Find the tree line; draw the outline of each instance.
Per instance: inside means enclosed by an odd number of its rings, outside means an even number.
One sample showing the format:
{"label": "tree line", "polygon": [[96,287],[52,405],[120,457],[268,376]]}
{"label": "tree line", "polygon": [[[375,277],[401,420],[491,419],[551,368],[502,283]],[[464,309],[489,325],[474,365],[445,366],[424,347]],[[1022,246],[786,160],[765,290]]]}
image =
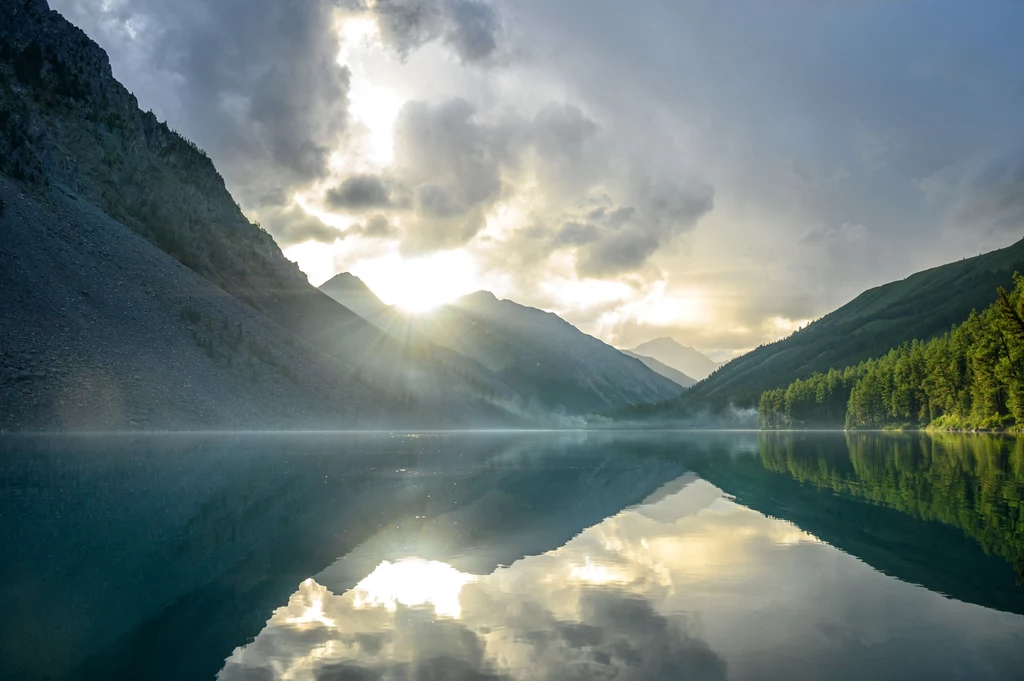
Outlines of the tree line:
{"label": "tree line", "polygon": [[943,430],[1024,430],[1024,276],[1014,274],[1015,285],[1011,293],[1000,287],[996,301],[982,312],[973,312],[964,323],[929,341],[911,341],[889,351],[885,356],[842,369],[834,369],[792,382],[788,387],[765,391],[759,400],[759,424],[762,429],[819,428],[875,429],[928,428]]}
{"label": "tree line", "polygon": [[833,440],[805,439],[812,437],[783,433],[762,433],[759,444],[761,462],[767,470],[788,474],[798,481],[845,496],[864,499],[874,505],[890,508],[927,522],[938,522],[958,528],[978,542],[986,554],[1001,557],[1014,566],[1018,580],[1024,586],[1024,438],[992,436],[970,437],[939,432],[919,438],[898,434],[846,433],[846,448],[836,448]]}

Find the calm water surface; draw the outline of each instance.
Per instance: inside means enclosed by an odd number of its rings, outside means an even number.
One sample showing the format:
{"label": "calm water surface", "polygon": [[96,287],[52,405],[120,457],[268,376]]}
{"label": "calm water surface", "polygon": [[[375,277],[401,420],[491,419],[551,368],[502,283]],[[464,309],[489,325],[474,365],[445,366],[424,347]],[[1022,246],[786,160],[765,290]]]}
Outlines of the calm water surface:
{"label": "calm water surface", "polygon": [[1022,679],[1024,669],[1024,441],[998,437],[859,434],[655,433],[506,434],[1,437],[0,454],[0,679],[185,679],[262,680],[467,679]]}

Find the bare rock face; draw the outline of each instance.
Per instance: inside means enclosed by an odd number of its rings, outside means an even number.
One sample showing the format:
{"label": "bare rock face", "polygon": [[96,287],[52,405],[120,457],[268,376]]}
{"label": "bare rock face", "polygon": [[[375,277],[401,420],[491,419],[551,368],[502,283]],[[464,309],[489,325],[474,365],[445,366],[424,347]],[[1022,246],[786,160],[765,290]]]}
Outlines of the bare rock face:
{"label": "bare rock face", "polygon": [[[136,98],[114,79],[106,52],[41,0],[11,0],[0,5],[0,151],[0,170],[18,179],[37,185],[53,184],[85,198],[189,267],[233,294],[246,296],[257,306],[275,293],[306,286],[306,278],[294,263],[287,260],[268,233],[248,221],[227,191],[222,178],[204,152],[149,114],[139,110]],[[254,291],[248,284],[251,278],[260,278],[263,285]]]}

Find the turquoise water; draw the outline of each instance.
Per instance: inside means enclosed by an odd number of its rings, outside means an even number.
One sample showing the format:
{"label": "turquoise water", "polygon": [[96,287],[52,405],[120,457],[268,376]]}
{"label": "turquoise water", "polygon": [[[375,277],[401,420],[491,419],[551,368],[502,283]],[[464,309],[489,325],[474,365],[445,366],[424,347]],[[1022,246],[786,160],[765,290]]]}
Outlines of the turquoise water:
{"label": "turquoise water", "polygon": [[1024,678],[1024,442],[1000,437],[860,434],[654,433],[571,433],[372,435],[308,434],[0,437],[0,679],[997,679]]}

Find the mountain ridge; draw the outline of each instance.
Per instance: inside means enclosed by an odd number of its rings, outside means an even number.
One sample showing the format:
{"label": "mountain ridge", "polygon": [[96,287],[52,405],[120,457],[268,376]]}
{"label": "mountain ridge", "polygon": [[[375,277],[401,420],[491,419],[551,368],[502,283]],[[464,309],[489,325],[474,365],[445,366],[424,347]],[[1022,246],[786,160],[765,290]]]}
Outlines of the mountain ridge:
{"label": "mountain ridge", "polygon": [[687,388],[695,384],[697,380],[651,357],[638,354],[628,350],[619,350],[625,355],[636,358],[657,373],[676,383],[682,387]]}
{"label": "mountain ridge", "polygon": [[1024,243],[1023,239],[1003,248],[917,272],[902,279],[866,290],[851,301],[785,338],[762,346],[733,360],[674,400],[626,410],[620,415],[625,418],[688,419],[699,414],[720,413],[731,408],[746,410],[753,408],[764,391],[787,386],[797,379],[805,379],[813,373],[852,366],[866,359],[880,357],[906,341],[927,340],[950,330],[953,325],[963,323],[973,310],[983,310],[996,300],[996,289],[1012,287],[1014,271],[1024,272]]}
{"label": "mountain ridge", "polygon": [[343,304],[368,311],[367,319],[395,337],[426,339],[481,364],[521,398],[521,406],[528,410],[546,409],[579,415],[592,411],[601,411],[649,401],[652,396],[672,397],[683,389],[677,382],[653,370],[642,362],[583,332],[556,314],[497,297],[489,291],[476,291],[426,313],[408,314],[383,304],[356,276],[345,273],[325,282],[323,289]]}
{"label": "mountain ridge", "polygon": [[722,365],[712,360],[690,346],[685,346],[670,337],[658,337],[629,350],[638,355],[652,358],[676,370],[697,381],[704,379]]}
{"label": "mountain ridge", "polygon": [[[249,404],[274,392],[230,380],[209,361],[237,362],[239,347],[261,348],[273,338],[300,346],[307,362],[337,363],[337,386],[313,382],[309,389],[322,392],[319,425],[355,424],[357,412],[344,405],[363,404],[376,411],[365,423],[415,426],[469,425],[477,415],[495,425],[522,422],[501,404],[507,393],[486,371],[428,343],[410,345],[390,336],[309,284],[305,274],[285,257],[270,234],[245,218],[207,154],[138,107],[137,99],[113,78],[106,52],[42,0],[0,3],[0,173],[13,180],[3,191],[17,216],[28,215],[39,224],[14,224],[21,253],[9,253],[26,278],[5,280],[4,327],[33,329],[40,317],[59,332],[43,339],[46,364],[58,361],[63,345],[81,350],[87,365],[75,371],[101,370],[122,389],[161,375],[144,365],[136,367],[124,350],[146,335],[144,325],[157,318],[175,321],[164,338],[190,338],[203,354],[180,350],[190,364],[177,369],[196,378],[177,399],[202,401],[201,394],[222,394],[221,407],[190,424],[186,411],[165,410],[160,390],[119,391],[120,398],[141,401],[116,407],[100,425],[106,428],[131,428],[127,415],[138,411],[150,427],[222,427],[291,425],[294,420],[274,417],[271,403],[257,420],[244,415]],[[91,300],[105,309],[104,323],[118,330],[125,345],[92,349],[80,344],[90,321],[79,313],[83,303],[68,296],[60,276],[30,275],[37,265],[58,253],[68,269],[67,278],[75,281],[91,269],[108,272],[107,261],[153,256],[150,249],[171,257],[184,269],[160,282],[186,289],[206,287],[192,275],[235,299],[257,316],[245,341],[227,331],[243,318],[213,316],[209,306],[180,303],[181,309],[148,309],[143,304],[119,314],[114,303],[123,293],[111,287],[97,287]],[[31,355],[36,349],[27,337],[4,348],[3,412],[0,427],[66,428],[60,409],[61,382]],[[17,382],[32,380],[35,395],[46,397],[32,423],[13,418],[23,391]],[[137,281],[118,280],[126,293],[167,305],[174,296],[152,296],[144,275]],[[70,249],[84,238],[72,226],[99,225],[104,249]],[[165,362],[157,336],[136,350],[154,355],[154,367]],[[119,231],[94,212],[92,207],[146,243],[113,237]],[[292,390],[284,391],[302,403],[316,403],[316,393],[300,397]],[[281,363],[292,351],[273,352]],[[35,299],[37,308],[18,304]]]}

